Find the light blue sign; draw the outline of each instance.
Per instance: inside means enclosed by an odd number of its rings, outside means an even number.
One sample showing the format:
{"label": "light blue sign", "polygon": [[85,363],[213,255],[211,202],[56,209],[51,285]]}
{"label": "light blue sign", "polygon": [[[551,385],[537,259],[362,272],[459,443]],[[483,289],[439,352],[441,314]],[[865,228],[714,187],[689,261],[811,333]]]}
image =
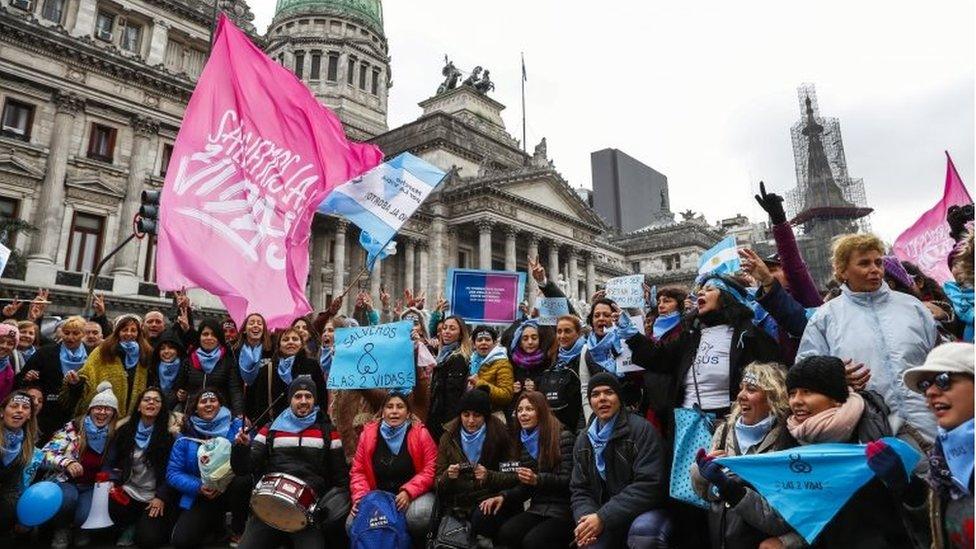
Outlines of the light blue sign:
{"label": "light blue sign", "polygon": [[535,307],[538,311],[538,320],[540,325],[549,326],[556,326],[559,317],[570,314],[568,300],[564,297],[541,297],[536,299]]}
{"label": "light blue sign", "polygon": [[414,324],[410,321],[402,321],[393,323],[362,327],[340,328],[335,331],[335,346],[333,362],[327,384],[328,389],[355,389],[396,388],[408,391],[416,384],[414,362],[414,345],[410,335]]}
{"label": "light blue sign", "polygon": [[[756,489],[809,544],[813,544],[819,534],[854,493],[874,477],[874,473],[868,465],[865,453],[866,445],[829,443],[809,445],[781,451],[751,455],[720,458],[716,461],[731,470]],[[897,452],[908,476],[922,456],[909,445],[893,437],[885,437],[884,441]]]}

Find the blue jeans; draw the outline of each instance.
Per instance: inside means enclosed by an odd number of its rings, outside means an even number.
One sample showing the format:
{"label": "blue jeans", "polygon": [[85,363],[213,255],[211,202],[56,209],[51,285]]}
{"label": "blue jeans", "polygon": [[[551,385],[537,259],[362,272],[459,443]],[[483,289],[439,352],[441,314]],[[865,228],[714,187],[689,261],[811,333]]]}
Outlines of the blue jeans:
{"label": "blue jeans", "polygon": [[58,515],[58,522],[63,524],[65,522],[73,519],[74,526],[79,527],[85,522],[89,514],[91,507],[93,492],[93,485],[87,484],[77,484],[69,482],[59,483],[62,493],[63,498],[61,508]]}
{"label": "blue jeans", "polygon": [[[626,546],[630,549],[666,549],[669,545],[671,530],[671,523],[666,513],[660,510],[651,510],[638,515],[631,523],[626,536]],[[610,549],[619,546],[622,537],[619,532],[604,531],[590,547],[594,549]]]}

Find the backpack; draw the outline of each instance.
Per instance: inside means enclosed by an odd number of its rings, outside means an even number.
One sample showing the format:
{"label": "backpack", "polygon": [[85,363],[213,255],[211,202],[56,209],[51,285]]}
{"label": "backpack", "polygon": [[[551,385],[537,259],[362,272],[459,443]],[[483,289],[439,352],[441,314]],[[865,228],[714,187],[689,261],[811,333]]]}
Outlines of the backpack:
{"label": "backpack", "polygon": [[557,412],[569,407],[571,402],[580,401],[580,380],[578,375],[571,367],[567,366],[562,368],[549,368],[540,374],[536,383],[536,390],[546,397],[552,411]]}
{"label": "backpack", "polygon": [[358,511],[351,525],[349,534],[350,538],[350,549],[409,549],[411,545],[411,539],[407,531],[405,515],[397,511],[394,495],[388,492],[375,490],[366,494],[359,502]]}

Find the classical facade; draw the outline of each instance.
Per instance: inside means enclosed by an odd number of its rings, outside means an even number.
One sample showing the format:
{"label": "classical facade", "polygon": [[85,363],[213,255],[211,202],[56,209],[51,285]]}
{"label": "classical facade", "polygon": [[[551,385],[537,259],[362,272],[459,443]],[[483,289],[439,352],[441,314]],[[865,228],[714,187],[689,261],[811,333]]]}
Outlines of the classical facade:
{"label": "classical facade", "polygon": [[[697,256],[721,236],[699,218],[664,223],[624,235],[614,234],[560,175],[546,155],[544,139],[530,156],[506,130],[500,114],[505,107],[491,98],[488,70],[460,82],[460,71],[445,69],[446,80],[433,96],[419,103],[424,113],[414,122],[387,131],[387,97],[392,78],[380,0],[282,0],[265,37],[255,35],[250,11],[243,0],[219,0],[219,6],[276,60],[295,72],[321,101],[338,113],[350,138],[377,143],[389,157],[408,150],[451,173],[398,235],[398,253],[378,263],[374,271],[358,279],[360,287],[399,295],[404,288],[426,291],[432,302],[442,291],[448,267],[526,269],[528,257],[538,257],[573,299],[584,300],[610,277],[637,272],[648,273],[651,283],[686,283],[694,277]],[[27,257],[26,271],[4,273],[3,289],[24,294],[42,286],[52,289],[54,315],[80,312],[93,268],[106,253],[129,236],[142,189],[161,188],[183,112],[207,56],[214,5],[204,0],[0,0],[0,216],[31,222],[38,230],[6,235],[8,245]],[[319,215],[314,219],[308,289],[313,306],[320,309],[360,274],[366,256],[358,244],[359,229],[340,218]],[[105,265],[95,283],[112,309],[143,311],[169,303],[154,284],[154,241],[149,237],[129,244]],[[220,314],[220,302],[202,291],[191,296],[207,313]]]}

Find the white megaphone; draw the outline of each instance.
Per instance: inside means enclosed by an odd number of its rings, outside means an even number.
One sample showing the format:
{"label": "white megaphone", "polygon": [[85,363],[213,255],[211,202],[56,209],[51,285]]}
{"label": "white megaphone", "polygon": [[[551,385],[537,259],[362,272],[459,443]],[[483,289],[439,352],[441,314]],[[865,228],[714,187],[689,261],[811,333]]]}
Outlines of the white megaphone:
{"label": "white megaphone", "polygon": [[89,514],[85,522],[81,525],[81,529],[99,529],[108,527],[114,524],[109,515],[109,493],[112,483],[110,482],[99,482],[94,485],[92,500]]}

